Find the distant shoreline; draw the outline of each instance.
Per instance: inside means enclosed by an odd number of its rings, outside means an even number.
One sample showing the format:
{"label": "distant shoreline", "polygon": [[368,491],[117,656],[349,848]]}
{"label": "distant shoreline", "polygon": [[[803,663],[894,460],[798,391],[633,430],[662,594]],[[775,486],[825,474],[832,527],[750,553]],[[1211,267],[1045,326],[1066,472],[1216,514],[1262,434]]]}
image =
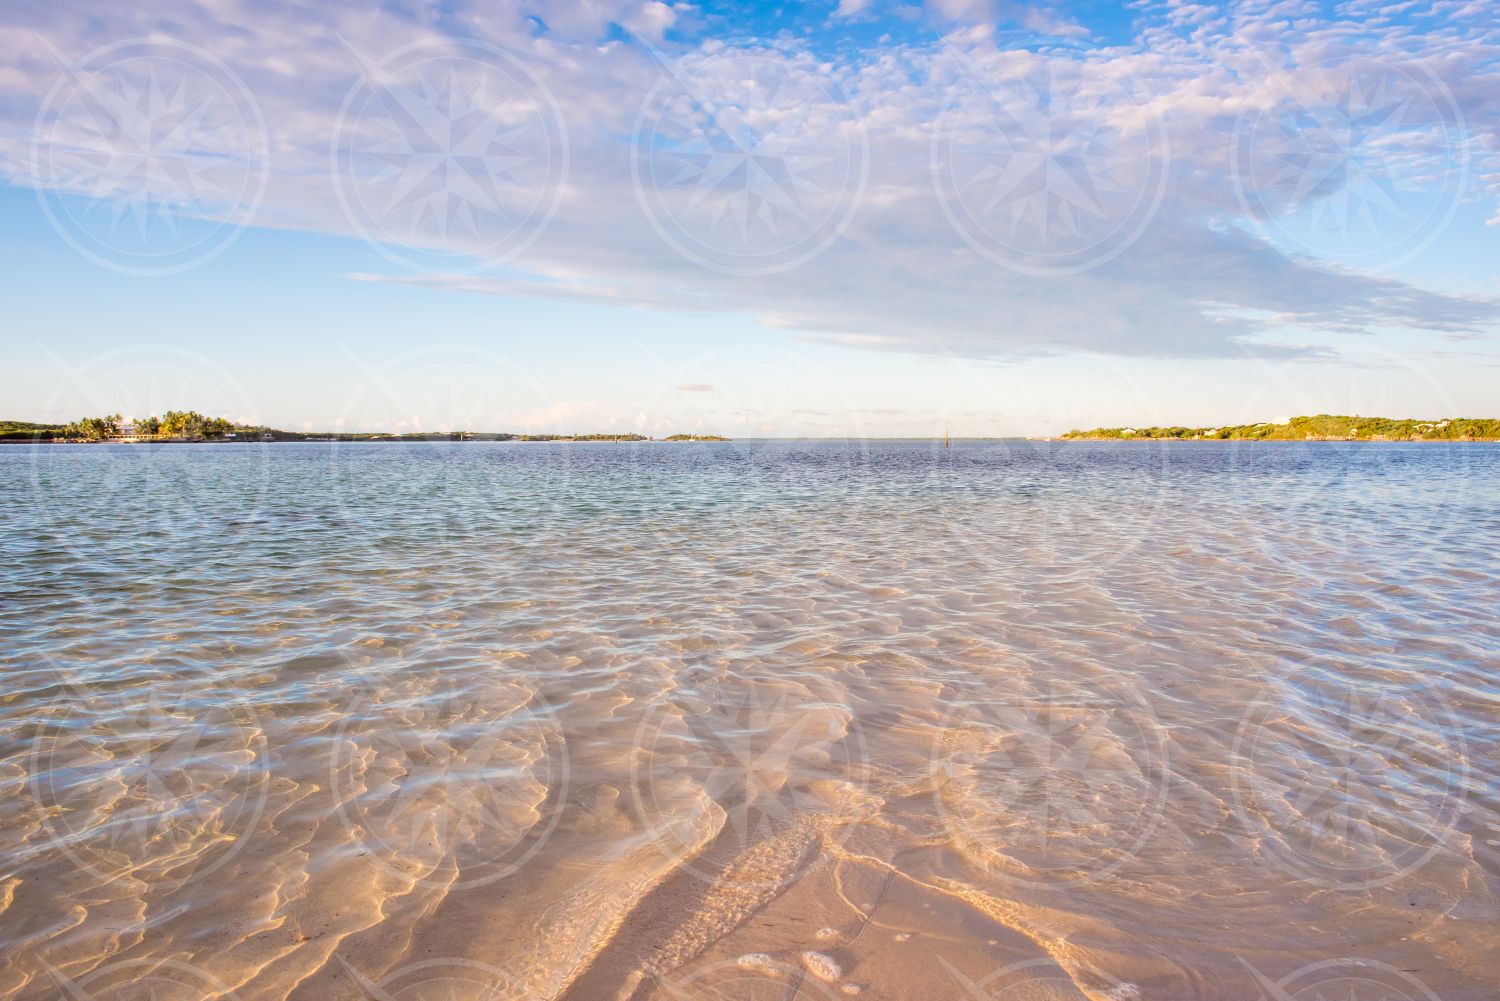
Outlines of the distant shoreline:
{"label": "distant shoreline", "polygon": [[1474,442],[1500,440],[1500,419],[1455,417],[1436,419],[1392,418],[1371,416],[1319,414],[1289,418],[1285,421],[1211,427],[1165,426],[1140,427],[1101,427],[1067,432],[1060,440],[1109,440],[1132,441],[1169,440],[1192,441],[1216,440],[1251,441],[1359,442]]}
{"label": "distant shoreline", "polygon": [[14,437],[0,438],[0,445],[210,445],[317,444],[329,443],[344,444],[560,444],[673,444],[719,442],[729,442],[734,439],[719,437],[679,438],[629,438],[573,437],[537,438],[473,436],[461,438],[436,436],[430,437],[360,436],[342,437],[309,435],[304,437],[244,437],[205,439],[165,438],[107,438],[94,440],[36,437]]}
{"label": "distant shoreline", "polygon": [[1376,437],[1315,437],[1293,438],[1185,438],[1159,437],[1120,437],[1080,435],[1065,435],[1040,440],[1059,442],[1178,443],[1188,444],[1221,442],[1287,444],[1322,444],[1331,443],[1440,445],[1445,444],[1476,444],[1500,442],[1500,438],[1398,438]]}
{"label": "distant shoreline", "polygon": [[717,434],[675,433],[658,439],[638,432],[540,433],[452,431],[411,432],[325,431],[289,431],[265,425],[238,423],[222,417],[212,417],[193,410],[168,410],[161,416],[126,418],[120,412],[84,417],[66,424],[0,420],[0,442],[76,444],[164,444],[309,442],[314,441],[335,442],[492,441],[642,442],[729,441]]}

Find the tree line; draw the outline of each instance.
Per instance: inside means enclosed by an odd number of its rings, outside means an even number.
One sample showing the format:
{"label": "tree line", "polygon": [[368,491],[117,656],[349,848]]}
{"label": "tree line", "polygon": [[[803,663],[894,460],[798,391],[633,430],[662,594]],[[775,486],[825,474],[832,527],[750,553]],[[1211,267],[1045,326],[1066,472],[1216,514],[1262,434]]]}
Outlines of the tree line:
{"label": "tree line", "polygon": [[1314,439],[1412,441],[1455,441],[1500,439],[1500,420],[1479,418],[1419,419],[1323,415],[1293,417],[1284,423],[1266,422],[1257,424],[1201,428],[1178,426],[1132,428],[1101,428],[1068,431],[1063,438],[1147,439],[1296,440]]}
{"label": "tree line", "polygon": [[[237,425],[227,419],[209,417],[198,412],[168,410],[161,418],[154,415],[134,420],[131,430],[136,437],[183,438],[213,440],[234,432],[252,431],[257,429]],[[100,416],[84,417],[62,426],[56,437],[73,440],[96,441],[123,436],[127,423],[119,413]]]}

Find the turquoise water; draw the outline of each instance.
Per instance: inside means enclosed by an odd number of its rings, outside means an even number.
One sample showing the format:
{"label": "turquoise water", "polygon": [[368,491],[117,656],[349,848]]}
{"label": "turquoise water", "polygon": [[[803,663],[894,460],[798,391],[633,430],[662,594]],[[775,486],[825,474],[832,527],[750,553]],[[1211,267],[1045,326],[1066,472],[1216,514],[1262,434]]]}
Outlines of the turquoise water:
{"label": "turquoise water", "polygon": [[0,670],[0,996],[131,996],[546,998],[936,997],[1245,998],[1273,983],[1286,996],[1493,998],[1500,957],[1500,447],[1484,444],[909,442],[739,442],[705,444],[283,444],[0,447]]}

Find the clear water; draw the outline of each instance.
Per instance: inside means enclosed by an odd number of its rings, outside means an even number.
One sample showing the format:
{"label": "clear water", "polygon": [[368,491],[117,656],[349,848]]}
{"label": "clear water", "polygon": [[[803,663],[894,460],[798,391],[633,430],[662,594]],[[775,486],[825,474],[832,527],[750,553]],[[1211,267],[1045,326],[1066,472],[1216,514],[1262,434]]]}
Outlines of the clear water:
{"label": "clear water", "polygon": [[0,998],[735,998],[1392,998],[1493,999],[1500,980],[1500,447],[1488,445],[960,442],[746,442],[714,444],[314,444],[0,447]]}

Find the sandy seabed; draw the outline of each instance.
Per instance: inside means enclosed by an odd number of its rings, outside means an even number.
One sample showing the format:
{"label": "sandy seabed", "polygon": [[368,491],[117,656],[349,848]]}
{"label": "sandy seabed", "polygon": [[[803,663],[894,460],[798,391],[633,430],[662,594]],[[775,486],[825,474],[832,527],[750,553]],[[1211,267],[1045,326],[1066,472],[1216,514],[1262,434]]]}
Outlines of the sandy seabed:
{"label": "sandy seabed", "polygon": [[[1492,999],[1500,976],[1500,710],[1495,693],[1500,475],[1482,450],[1354,448],[1310,460],[1292,447],[1097,450],[1087,443],[963,444],[944,453],[897,442],[838,452],[834,445],[617,450],[279,446],[254,463],[223,451],[59,449],[0,480],[0,500],[21,519],[3,543],[0,665],[0,998],[427,1000],[763,999]],[[158,523],[129,505],[168,489],[231,513],[213,522]]]}

